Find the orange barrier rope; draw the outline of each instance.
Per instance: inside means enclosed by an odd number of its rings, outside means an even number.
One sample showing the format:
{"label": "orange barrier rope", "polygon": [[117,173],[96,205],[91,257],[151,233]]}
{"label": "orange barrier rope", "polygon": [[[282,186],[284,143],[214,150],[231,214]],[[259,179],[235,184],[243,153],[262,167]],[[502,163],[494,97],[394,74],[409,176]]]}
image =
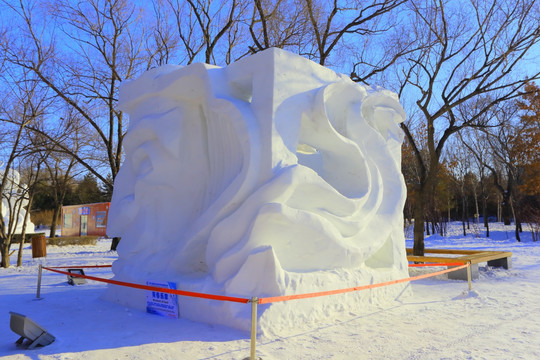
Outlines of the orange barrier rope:
{"label": "orange barrier rope", "polygon": [[[65,269],[72,268],[70,269],[77,268],[109,268],[113,266],[111,265],[97,265],[81,266],[75,265],[73,266],[62,266],[50,267],[47,269]],[[44,266],[43,268],[45,268]]]}
{"label": "orange barrier rope", "polygon": [[145,290],[156,291],[164,293],[193,297],[233,302],[244,303],[248,303],[250,299],[209,294],[186,291],[170,289],[138,284],[131,283],[108,279],[101,278],[85,275],[67,272],[47,267],[42,267],[43,269],[51,271],[57,273],[75,277],[79,277],[100,282],[110,283],[111,284]]}
{"label": "orange barrier rope", "polygon": [[454,263],[428,263],[410,264],[407,266],[411,267],[423,267],[442,266],[460,266],[466,264],[463,262],[458,262]]}
{"label": "orange barrier rope", "polygon": [[[40,299],[41,275],[42,269],[74,277],[79,277],[100,282],[104,282],[116,285],[171,294],[216,300],[244,303],[252,302],[250,359],[255,359],[256,355],[256,335],[257,305],[291,300],[318,297],[370,289],[411,281],[427,278],[454,271],[467,268],[469,281],[469,290],[471,289],[469,263],[432,273],[387,282],[344,289],[314,293],[310,293],[286,296],[261,298],[259,299],[255,297],[248,299],[233,297],[191,292],[151,286],[130,283],[73,273],[57,270],[59,268],[74,268],[69,266],[57,267],[56,268],[39,266],[37,298]],[[95,266],[81,266],[78,268],[87,268],[112,267],[109,265],[99,265]],[[425,266],[451,266],[455,264],[431,264]]]}
{"label": "orange barrier rope", "polygon": [[325,296],[338,294],[370,289],[391,285],[406,282],[422,279],[435,276],[446,273],[466,268],[470,265],[466,264],[460,266],[449,269],[443,270],[436,272],[403,279],[396,280],[380,283],[374,284],[343,289],[320,292],[312,293],[298,294],[294,295],[273,297],[261,298],[259,300],[259,304],[263,304],[293,300]]}
{"label": "orange barrier rope", "polygon": [[[377,288],[432,277],[466,268],[471,265],[460,263],[447,263],[445,264],[410,264],[409,267],[420,266],[456,266],[451,268],[427,274],[380,283],[342,289],[318,292],[262,298],[258,298],[258,304],[266,304],[270,303],[326,296]],[[43,267],[43,269],[70,276],[85,278],[91,280],[140,289],[185,296],[241,303],[250,303],[250,299],[186,291],[170,289],[131,283],[79,274],[62,271],[56,269],[65,268],[75,268],[75,266],[64,266],[60,267]],[[111,265],[98,265],[94,266],[80,266],[76,268],[98,268],[111,267]]]}

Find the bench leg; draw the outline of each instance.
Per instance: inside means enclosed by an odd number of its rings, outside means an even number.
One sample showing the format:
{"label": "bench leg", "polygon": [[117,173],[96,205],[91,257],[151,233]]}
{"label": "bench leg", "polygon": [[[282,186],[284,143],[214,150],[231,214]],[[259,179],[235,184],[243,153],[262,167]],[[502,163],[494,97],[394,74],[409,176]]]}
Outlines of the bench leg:
{"label": "bench leg", "polygon": [[[451,272],[448,273],[448,278],[454,280],[462,280],[466,281],[468,280],[467,271],[467,267],[462,269]],[[478,264],[471,264],[470,268],[471,270],[471,280],[475,280],[479,278]],[[448,268],[453,268],[453,266],[449,266]]]}
{"label": "bench leg", "polygon": [[510,257],[506,257],[506,258],[497,259],[488,261],[487,264],[488,266],[497,267],[502,267],[505,269],[510,269],[511,267],[511,259]]}

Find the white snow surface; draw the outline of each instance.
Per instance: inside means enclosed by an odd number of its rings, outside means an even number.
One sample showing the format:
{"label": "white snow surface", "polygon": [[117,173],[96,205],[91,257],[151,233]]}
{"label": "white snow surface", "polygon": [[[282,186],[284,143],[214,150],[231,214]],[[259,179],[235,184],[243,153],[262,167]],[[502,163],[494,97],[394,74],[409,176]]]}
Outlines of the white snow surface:
{"label": "white snow surface", "polygon": [[[479,279],[472,282],[473,292],[468,292],[467,281],[448,280],[446,275],[409,283],[411,291],[393,299],[365,305],[362,309],[353,311],[349,295],[335,295],[330,298],[342,309],[338,314],[314,321],[308,317],[284,332],[261,335],[257,338],[257,355],[265,360],[304,359],[540,359],[540,306],[540,243],[532,241],[526,226],[520,243],[515,240],[513,226],[491,223],[491,238],[486,238],[482,225],[473,225],[469,235],[463,237],[460,223],[451,223],[448,237],[432,236],[426,238],[426,247],[511,251],[513,268],[506,270],[480,264]],[[0,358],[5,359],[97,359],[243,359],[249,356],[249,333],[218,325],[210,325],[184,319],[170,319],[132,309],[102,299],[107,287],[105,283],[90,281],[86,284],[74,287],[67,284],[66,276],[44,271],[41,293],[43,300],[35,300],[38,264],[49,266],[71,266],[109,264],[117,258],[116,252],[109,252],[110,240],[100,240],[96,246],[48,246],[46,258],[32,259],[30,246],[24,246],[23,266],[0,269]],[[9,329],[9,310],[27,315],[54,335],[57,339],[51,345],[33,350],[24,350],[16,347],[17,335]],[[86,274],[108,278],[113,277],[110,269],[87,269]],[[433,271],[437,269],[410,269],[411,275]],[[412,246],[411,229],[407,233],[407,245]]]}
{"label": "white snow surface", "polygon": [[[116,178],[108,222],[108,235],[123,238],[118,248],[119,258],[112,267],[117,280],[144,284],[148,281],[175,282],[179,289],[238,297],[269,297],[344,288],[402,278],[407,272],[403,233],[403,207],[406,191],[401,171],[401,145],[403,138],[399,125],[406,117],[395,93],[356,84],[347,77],[297,55],[278,49],[269,49],[222,68],[203,64],[195,64],[184,67],[171,65],[153,69],[120,88],[120,106],[131,118],[125,141],[126,159]],[[269,304],[258,308],[260,332],[289,328],[292,322],[326,315],[342,307],[326,298],[319,298],[310,303],[311,307],[298,307],[292,302]],[[250,329],[250,310],[241,304],[188,298],[180,306],[180,312],[192,320],[231,326],[243,330]],[[138,309],[145,309],[147,299],[139,291],[111,286],[106,299]],[[387,289],[349,295],[357,306],[401,293],[403,285]]]}

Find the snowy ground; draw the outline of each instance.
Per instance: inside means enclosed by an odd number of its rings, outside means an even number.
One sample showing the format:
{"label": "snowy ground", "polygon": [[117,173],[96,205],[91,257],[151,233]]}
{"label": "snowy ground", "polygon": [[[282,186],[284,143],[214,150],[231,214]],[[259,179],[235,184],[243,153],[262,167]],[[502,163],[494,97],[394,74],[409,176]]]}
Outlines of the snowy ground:
{"label": "snowy ground", "polygon": [[[533,243],[529,232],[523,234],[521,243],[516,242],[512,228],[493,223],[491,239],[483,238],[483,227],[471,228],[471,235],[464,237],[459,224],[452,224],[449,237],[432,236],[426,239],[426,247],[505,250],[513,252],[512,270],[489,268],[481,263],[479,279],[473,282],[473,292],[467,293],[467,282],[448,280],[445,275],[411,283],[412,295],[396,299],[384,305],[373,306],[360,313],[345,312],[337,318],[330,318],[306,331],[257,338],[257,353],[263,360],[274,359],[540,359],[540,243]],[[67,284],[65,276],[48,272],[43,275],[42,300],[36,300],[37,269],[40,262],[47,266],[111,264],[117,253],[109,252],[110,240],[102,240],[95,246],[48,247],[46,259],[32,259],[30,247],[25,247],[23,268],[0,269],[0,358],[9,359],[243,359],[249,355],[249,334],[222,327],[195,323],[183,319],[173,320],[140,312],[101,300],[106,284],[91,281],[84,285],[73,287]],[[58,339],[49,346],[34,350],[23,350],[14,346],[18,336],[9,329],[9,310],[27,315],[51,332]],[[89,275],[111,277],[110,269],[86,270]],[[433,270],[413,269],[411,275]]]}

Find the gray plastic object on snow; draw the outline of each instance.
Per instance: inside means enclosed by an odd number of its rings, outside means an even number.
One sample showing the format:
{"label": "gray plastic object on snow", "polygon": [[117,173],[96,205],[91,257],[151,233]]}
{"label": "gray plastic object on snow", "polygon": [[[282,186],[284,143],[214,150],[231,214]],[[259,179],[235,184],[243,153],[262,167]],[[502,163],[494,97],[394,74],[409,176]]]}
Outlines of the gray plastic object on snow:
{"label": "gray plastic object on snow", "polygon": [[[32,349],[39,345],[44,346],[51,344],[55,339],[55,337],[27,316],[13,312],[10,312],[11,316],[10,321],[10,327],[12,331],[21,336],[16,342],[16,344],[25,348]],[[25,339],[29,341],[23,344]]]}

